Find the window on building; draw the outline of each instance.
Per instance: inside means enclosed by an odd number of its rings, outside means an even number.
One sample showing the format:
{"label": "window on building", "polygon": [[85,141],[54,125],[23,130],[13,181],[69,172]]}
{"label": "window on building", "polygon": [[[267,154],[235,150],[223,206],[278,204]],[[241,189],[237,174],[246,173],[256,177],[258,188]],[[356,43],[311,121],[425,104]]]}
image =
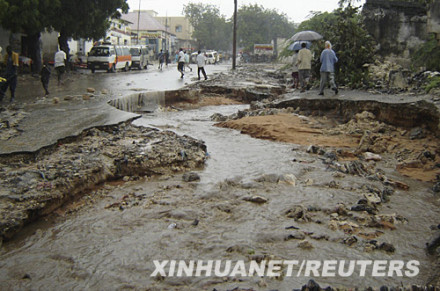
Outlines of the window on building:
{"label": "window on building", "polygon": [[181,25],[177,25],[175,28],[175,32],[182,32],[182,26]]}

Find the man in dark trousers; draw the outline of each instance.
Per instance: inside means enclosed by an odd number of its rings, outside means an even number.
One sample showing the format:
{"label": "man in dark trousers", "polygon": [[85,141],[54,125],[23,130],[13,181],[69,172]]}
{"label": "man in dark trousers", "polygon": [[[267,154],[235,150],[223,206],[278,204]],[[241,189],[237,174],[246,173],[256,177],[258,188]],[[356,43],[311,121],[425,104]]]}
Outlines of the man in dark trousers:
{"label": "man in dark trousers", "polygon": [[42,69],[40,73],[41,77],[41,81],[44,89],[45,90],[45,94],[46,96],[50,94],[49,93],[48,89],[51,72],[51,71],[46,62],[45,62]]}
{"label": "man in dark trousers", "polygon": [[178,58],[178,70],[181,74],[181,77],[183,80],[184,74],[185,56],[185,54],[182,48],[179,49]]}
{"label": "man in dark trousers", "polygon": [[19,61],[19,57],[17,53],[13,52],[11,46],[7,46],[7,53],[4,58],[4,64],[6,67],[5,77],[6,81],[1,87],[0,94],[0,103],[5,96],[6,92],[9,87],[11,93],[11,97],[10,102],[13,102],[15,98],[15,92],[17,84],[17,80]]}
{"label": "man in dark trousers", "polygon": [[204,68],[206,60],[204,54],[203,55],[199,49],[197,57],[198,73],[198,80],[200,80],[200,72],[202,72],[204,76],[205,80],[207,80],[207,76]]}

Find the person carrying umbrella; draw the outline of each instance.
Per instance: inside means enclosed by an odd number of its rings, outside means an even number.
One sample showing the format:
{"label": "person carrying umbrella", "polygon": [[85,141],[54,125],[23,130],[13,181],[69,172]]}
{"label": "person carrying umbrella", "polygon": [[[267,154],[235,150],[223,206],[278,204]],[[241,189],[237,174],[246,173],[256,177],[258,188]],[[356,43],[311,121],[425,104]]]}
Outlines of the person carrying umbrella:
{"label": "person carrying umbrella", "polygon": [[324,88],[329,79],[332,90],[338,95],[338,89],[335,82],[334,64],[339,61],[335,53],[332,49],[332,45],[329,41],[325,41],[325,48],[322,52],[320,58],[321,63],[320,74],[321,78],[320,83],[320,88],[319,95],[324,95]]}
{"label": "person carrying umbrella", "polygon": [[301,92],[305,92],[305,91],[308,86],[309,79],[311,70],[311,66],[312,56],[311,51],[306,47],[306,43],[304,41],[301,45],[301,47],[302,47],[298,54],[297,63],[299,76],[299,80],[301,88]]}

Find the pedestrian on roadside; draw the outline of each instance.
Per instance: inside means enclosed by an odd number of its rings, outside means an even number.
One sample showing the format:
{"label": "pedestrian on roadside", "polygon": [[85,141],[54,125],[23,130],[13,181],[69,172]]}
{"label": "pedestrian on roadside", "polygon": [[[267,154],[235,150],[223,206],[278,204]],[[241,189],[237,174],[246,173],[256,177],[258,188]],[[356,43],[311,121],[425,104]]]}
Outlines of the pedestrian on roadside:
{"label": "pedestrian on roadside", "polygon": [[196,60],[197,60],[198,72],[198,80],[200,80],[200,72],[202,72],[204,76],[205,80],[208,80],[207,75],[204,68],[206,60],[205,56],[199,49],[198,54]]}
{"label": "pedestrian on roadside", "polygon": [[190,69],[191,73],[192,72],[192,68],[190,66],[190,59],[189,55],[187,51],[183,52],[185,53],[185,67]]}
{"label": "pedestrian on roadside", "polygon": [[40,73],[41,77],[41,81],[44,89],[45,90],[45,94],[46,96],[50,94],[49,93],[48,89],[51,72],[51,71],[47,63],[48,62],[44,62],[43,66]]}
{"label": "pedestrian on roadside", "polygon": [[166,50],[165,55],[165,61],[167,68],[168,66],[168,65],[170,62],[170,55],[168,50]]}
{"label": "pedestrian on roadside", "polygon": [[298,50],[294,51],[292,62],[292,71],[291,75],[293,80],[293,83],[292,88],[298,89],[299,87],[299,76],[297,63],[298,55]]}
{"label": "pedestrian on roadside", "polygon": [[13,102],[15,99],[15,92],[17,84],[18,75],[19,57],[17,53],[13,52],[11,46],[7,46],[6,51],[3,62],[6,67],[5,76],[6,81],[2,84],[0,92],[0,103],[5,96],[6,92],[9,87],[11,93],[11,97],[10,102]]}
{"label": "pedestrian on roadside", "polygon": [[298,70],[299,76],[299,80],[301,88],[301,92],[305,92],[306,89],[308,89],[309,84],[308,84],[310,76],[311,68],[312,54],[310,50],[306,48],[306,44],[304,41],[301,45],[301,49],[299,51],[297,61]]}
{"label": "pedestrian on roadside", "polygon": [[160,52],[158,56],[159,64],[158,69],[162,70],[165,57],[164,52],[163,54],[163,50],[160,50]]}
{"label": "pedestrian on roadside", "polygon": [[338,90],[337,86],[335,82],[335,75],[334,64],[339,61],[335,53],[332,49],[332,45],[331,45],[330,41],[325,41],[325,48],[322,52],[320,58],[321,65],[320,72],[320,86],[319,95],[324,95],[324,88],[328,81],[330,82],[331,89],[338,95]]}
{"label": "pedestrian on roadside", "polygon": [[184,75],[185,57],[185,54],[182,48],[179,49],[178,58],[178,70],[181,74],[181,78],[183,79]]}
{"label": "pedestrian on roadside", "polygon": [[65,68],[66,64],[65,65],[66,59],[67,59],[66,54],[63,50],[59,49],[55,54],[54,61],[54,65],[55,69],[57,72],[58,81],[58,85],[63,84],[62,77],[65,72]]}

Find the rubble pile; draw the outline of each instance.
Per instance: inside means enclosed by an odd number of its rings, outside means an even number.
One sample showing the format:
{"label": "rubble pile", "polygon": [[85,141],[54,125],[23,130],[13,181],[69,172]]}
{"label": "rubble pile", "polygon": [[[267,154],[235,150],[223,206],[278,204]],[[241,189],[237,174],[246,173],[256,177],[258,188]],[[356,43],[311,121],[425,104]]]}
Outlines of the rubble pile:
{"label": "rubble pile", "polygon": [[[400,65],[388,60],[383,61],[378,59],[374,64],[368,64],[369,77],[371,84],[371,89],[383,93],[392,94],[405,92],[426,93],[429,84],[434,77],[440,76],[440,72],[433,72],[427,71],[419,72],[415,74],[409,70],[404,68]],[[438,87],[428,91],[433,95],[440,95],[440,89]]]}
{"label": "rubble pile", "polygon": [[361,138],[356,151],[356,155],[370,153],[370,159],[375,159],[371,153],[376,154],[391,154],[396,162],[396,169],[403,174],[409,174],[415,171],[423,172],[427,175],[424,177],[415,177],[422,180],[433,181],[440,170],[440,151],[438,147],[438,140],[429,133],[429,131],[421,127],[416,127],[411,130],[407,130],[395,127],[378,121],[373,113],[366,111],[356,115],[348,122],[327,130],[327,133],[337,135],[344,134],[357,135]]}
{"label": "rubble pile", "polygon": [[23,158],[19,156],[2,156],[0,162],[0,238],[9,238],[25,224],[41,216],[49,213],[63,204],[95,186],[108,180],[119,179],[129,180],[138,178],[142,176],[159,175],[191,169],[202,166],[206,158],[206,147],[203,142],[187,136],[181,136],[169,131],[164,132],[149,128],[142,128],[126,124],[98,129],[96,128],[86,131],[72,142],[60,143],[51,150],[42,150],[40,154],[30,158]]}

